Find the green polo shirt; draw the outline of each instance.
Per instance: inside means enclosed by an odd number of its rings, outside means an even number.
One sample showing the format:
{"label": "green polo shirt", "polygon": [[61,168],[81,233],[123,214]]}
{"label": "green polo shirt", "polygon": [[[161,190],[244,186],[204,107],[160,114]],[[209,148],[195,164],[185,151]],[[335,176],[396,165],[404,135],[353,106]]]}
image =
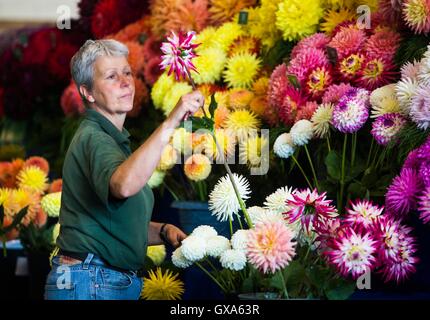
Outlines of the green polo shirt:
{"label": "green polo shirt", "polygon": [[89,109],[75,134],[67,152],[63,168],[63,184],[60,215],[59,219],[61,227],[60,233],[57,239],[57,246],[63,250],[82,253],[93,253],[104,259],[113,266],[125,269],[137,270],[143,267],[147,249],[148,230],[154,202],[152,190],[147,184],[137,194],[126,199],[116,199],[111,196],[109,190],[110,179],[116,168],[131,154],[128,130],[125,129],[121,132],[106,118],[95,110]]}

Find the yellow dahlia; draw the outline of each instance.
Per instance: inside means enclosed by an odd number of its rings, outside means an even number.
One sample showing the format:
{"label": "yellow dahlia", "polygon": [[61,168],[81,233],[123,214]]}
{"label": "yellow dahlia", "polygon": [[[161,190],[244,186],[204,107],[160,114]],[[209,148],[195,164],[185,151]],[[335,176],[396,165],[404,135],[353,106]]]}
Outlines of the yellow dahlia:
{"label": "yellow dahlia", "polygon": [[224,68],[227,58],[225,53],[221,48],[212,47],[199,51],[199,55],[193,59],[193,63],[198,71],[198,74],[194,71],[191,72],[194,81],[198,84],[208,83],[212,84],[219,80],[220,80],[222,72]]}
{"label": "yellow dahlia", "polygon": [[385,114],[390,113],[402,113],[402,110],[400,106],[399,102],[396,97],[390,96],[388,96],[384,98],[377,104],[373,104],[372,107],[371,114],[370,118],[377,118]]}
{"label": "yellow dahlia", "polygon": [[43,170],[38,167],[34,166],[30,166],[22,169],[18,174],[17,179],[19,188],[27,189],[38,193],[42,193],[49,187],[47,175]]}
{"label": "yellow dahlia", "polygon": [[343,8],[339,9],[341,10],[330,10],[325,13],[324,17],[324,21],[321,25],[321,30],[327,34],[329,35],[332,33],[336,26],[345,21],[351,20],[355,18],[355,14],[351,10]]}
{"label": "yellow dahlia", "polygon": [[233,89],[229,90],[229,98],[228,102],[229,108],[233,110],[242,109],[247,109],[249,106],[251,102],[254,97],[254,93],[251,91],[244,89],[238,88]]}
{"label": "yellow dahlia", "polygon": [[261,137],[257,135],[252,135],[246,139],[241,141],[239,151],[240,163],[247,163],[251,167],[258,167],[261,163],[263,157],[262,155],[264,152],[269,153],[269,142],[266,137]]}
{"label": "yellow dahlia", "polygon": [[283,0],[266,0],[261,2],[261,6],[256,8],[250,8],[248,11],[248,24],[246,25],[251,35],[256,37],[260,39],[265,47],[270,48],[274,45],[277,40],[281,38],[281,33],[273,22],[276,21],[276,12],[278,9],[278,4]]}
{"label": "yellow dahlia", "polygon": [[212,23],[217,24],[223,23],[229,21],[239,12],[243,9],[247,7],[254,6],[257,0],[227,0],[229,1],[221,0],[210,0],[210,6],[209,11],[211,15],[210,20]]}
{"label": "yellow dahlia", "polygon": [[323,104],[318,107],[312,116],[311,121],[313,125],[315,135],[319,137],[319,138],[323,138],[327,136],[329,133],[330,125],[332,118],[333,109],[333,105],[329,103],[327,104]]}
{"label": "yellow dahlia", "polygon": [[240,140],[247,137],[248,134],[254,130],[258,129],[260,125],[260,121],[257,117],[252,111],[244,110],[236,110],[229,115],[226,122],[226,128],[236,135]]}
{"label": "yellow dahlia", "polygon": [[165,260],[166,254],[166,249],[165,245],[152,245],[147,247],[147,255],[152,261],[156,266],[160,266],[163,262]]}
{"label": "yellow dahlia", "polygon": [[194,43],[199,44],[199,45],[195,50],[199,55],[202,50],[209,48],[214,47],[216,47],[216,41],[215,43],[216,35],[216,28],[211,26],[208,26],[196,35],[196,37]]}
{"label": "yellow dahlia", "polygon": [[40,198],[38,194],[31,191],[27,189],[2,189],[3,197],[7,194],[7,198],[4,200],[3,204],[5,215],[12,217],[19,213],[23,209],[28,206],[27,212],[25,216],[22,221],[22,224],[27,225],[33,220],[36,214],[40,207]]}
{"label": "yellow dahlia", "polygon": [[227,22],[220,26],[217,30],[214,39],[214,45],[222,50],[227,53],[228,49],[235,39],[241,36],[245,33],[241,26],[237,23],[233,22]]}
{"label": "yellow dahlia", "polygon": [[261,40],[256,37],[252,36],[242,36],[238,38],[230,45],[230,46],[228,50],[228,56],[230,57],[239,53],[250,53],[259,54],[260,52],[260,41]]}
{"label": "yellow dahlia", "polygon": [[320,0],[285,0],[279,4],[279,8],[276,14],[276,25],[282,32],[284,39],[292,41],[301,39],[316,32],[319,22],[323,15],[323,10],[320,4]]}
{"label": "yellow dahlia", "polygon": [[41,205],[44,212],[45,212],[51,217],[58,217],[60,212],[61,204],[61,192],[57,192],[55,193],[51,193],[44,196],[41,201]]}
{"label": "yellow dahlia", "polygon": [[256,96],[266,96],[269,84],[269,78],[265,76],[259,78],[253,83],[252,88],[253,91]]}
{"label": "yellow dahlia", "polygon": [[11,190],[12,189],[6,188],[0,188],[0,205],[3,205],[4,203],[9,197]]}
{"label": "yellow dahlia", "polygon": [[155,108],[160,109],[162,108],[163,104],[163,100],[166,94],[170,91],[171,87],[175,84],[175,79],[174,81],[173,75],[169,76],[168,77],[167,73],[163,73],[154,84],[151,91],[151,97],[154,104]]}
{"label": "yellow dahlia", "polygon": [[379,6],[378,5],[379,0],[355,0],[353,1],[345,1],[345,6],[346,6],[352,10],[356,11],[358,7],[362,5],[368,5],[372,13],[377,11]]}
{"label": "yellow dahlia", "polygon": [[160,160],[157,166],[158,171],[159,170],[164,171],[171,169],[176,163],[178,159],[178,155],[177,152],[172,146],[168,144],[164,148],[162,152]]}
{"label": "yellow dahlia", "polygon": [[155,170],[147,182],[148,186],[152,189],[157,187],[161,185],[163,182],[166,172],[164,171],[159,170]]}
{"label": "yellow dahlia", "polygon": [[192,145],[192,134],[189,132],[184,128],[179,128],[174,131],[174,133],[172,137],[172,146],[177,150],[183,154],[187,154],[191,153]]}
{"label": "yellow dahlia", "polygon": [[228,87],[239,88],[249,88],[258,74],[261,64],[261,59],[255,55],[246,53],[242,53],[231,57],[227,60],[226,69],[224,72],[224,79],[227,83]]}
{"label": "yellow dahlia", "polygon": [[211,162],[208,157],[202,154],[194,154],[185,161],[184,168],[185,175],[192,181],[200,181],[206,179],[209,175],[211,171],[212,165],[211,167]]}
{"label": "yellow dahlia", "polygon": [[[217,129],[215,132],[216,143],[212,136],[206,142],[206,146],[205,150],[207,154],[216,159],[217,162],[221,164],[224,158],[228,158],[234,155],[236,142],[236,138],[229,130],[221,129]],[[221,149],[219,153],[218,147]]]}
{"label": "yellow dahlia", "polygon": [[169,91],[165,94],[162,105],[162,109],[165,115],[168,116],[169,114],[176,105],[181,97],[185,94],[192,92],[192,87],[188,84],[184,82],[177,82],[171,87]]}
{"label": "yellow dahlia", "polygon": [[173,274],[172,271],[168,270],[164,273],[160,267],[157,267],[156,271],[150,270],[148,273],[149,277],[146,277],[143,279],[144,283],[143,289],[141,295],[142,298],[148,300],[175,300],[180,299],[184,291],[184,285],[182,281],[178,279],[178,274]]}

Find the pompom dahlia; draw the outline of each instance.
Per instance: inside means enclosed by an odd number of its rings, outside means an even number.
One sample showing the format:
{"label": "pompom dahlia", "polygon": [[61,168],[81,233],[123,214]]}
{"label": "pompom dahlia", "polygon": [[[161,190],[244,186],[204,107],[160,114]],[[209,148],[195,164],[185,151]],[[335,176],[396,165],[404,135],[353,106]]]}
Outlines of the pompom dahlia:
{"label": "pompom dahlia", "polygon": [[368,233],[363,234],[361,233],[356,233],[351,227],[344,230],[343,235],[334,239],[331,243],[332,247],[330,250],[325,252],[329,260],[339,271],[342,275],[346,276],[350,274],[355,279],[374,268],[376,264],[376,260],[375,255],[377,251],[378,245],[377,241]]}
{"label": "pompom dahlia", "polygon": [[278,270],[288,265],[295,255],[295,247],[296,243],[292,241],[294,236],[293,232],[282,222],[264,222],[256,225],[254,229],[250,229],[248,236],[248,242],[246,255],[250,263],[264,273],[274,273]]}
{"label": "pompom dahlia", "polygon": [[61,205],[61,192],[57,192],[55,193],[51,193],[44,196],[41,200],[41,206],[44,212],[45,212],[51,217],[59,217]]}
{"label": "pompom dahlia", "polygon": [[422,188],[422,182],[417,172],[412,169],[403,169],[400,174],[400,175],[395,178],[389,187],[385,197],[385,205],[388,213],[395,218],[403,218],[412,210],[416,209],[419,195]]}
{"label": "pompom dahlia", "polygon": [[206,245],[207,255],[216,258],[220,257],[221,254],[227,250],[231,249],[230,241],[226,238],[222,236],[218,235],[211,237],[209,237],[206,241]]}
{"label": "pompom dahlia", "polygon": [[364,124],[367,120],[369,115],[368,107],[369,103],[369,93],[366,89],[361,89],[353,88],[344,96],[340,100],[335,106],[333,110],[333,114],[332,123],[335,128],[343,133],[352,133],[358,131]]}
{"label": "pompom dahlia", "polygon": [[233,249],[238,250],[245,252],[246,252],[247,245],[248,241],[248,237],[249,229],[239,229],[233,234],[231,240],[231,244]]}
{"label": "pompom dahlia", "polygon": [[389,144],[402,129],[405,125],[407,121],[405,117],[398,113],[387,113],[377,118],[372,124],[372,128],[371,133],[377,142],[379,144],[385,146]]}
{"label": "pompom dahlia", "polygon": [[291,129],[290,133],[291,135],[291,139],[294,145],[300,146],[305,145],[311,140],[314,134],[313,123],[308,120],[299,120],[299,121],[295,123]]}
{"label": "pompom dahlia", "polygon": [[[212,191],[209,196],[209,210],[216,216],[219,221],[226,221],[230,219],[234,219],[233,215],[238,213],[240,209],[240,205],[235,193],[233,186],[227,174],[219,180]],[[249,186],[249,182],[242,176],[237,174],[233,174],[234,180],[236,184],[239,194],[243,201],[249,198],[250,190]]]}
{"label": "pompom dahlia", "polygon": [[314,225],[316,225],[323,219],[329,218],[334,218],[338,216],[337,210],[331,204],[331,200],[326,199],[326,193],[319,194],[316,190],[305,189],[301,191],[298,190],[292,193],[292,199],[287,199],[286,205],[291,209],[283,213],[287,221],[292,224],[298,220],[301,220],[304,230],[308,232],[312,231]]}
{"label": "pompom dahlia", "polygon": [[182,251],[182,247],[178,247],[172,254],[172,255],[171,259],[173,264],[177,267],[181,269],[184,269],[192,265],[193,263],[193,261],[191,261],[185,258]]}
{"label": "pompom dahlia", "polygon": [[205,180],[209,175],[211,171],[212,167],[211,162],[208,157],[202,154],[193,154],[185,161],[184,168],[184,172],[188,179],[194,181],[198,181]]}
{"label": "pompom dahlia", "polygon": [[277,137],[277,138],[274,143],[273,148],[274,153],[279,157],[282,158],[286,159],[293,155],[295,151],[295,147],[293,142],[291,138],[291,134],[289,133],[284,133]]}
{"label": "pompom dahlia", "polygon": [[278,6],[278,10],[276,13],[276,26],[282,33],[285,40],[293,41],[315,33],[317,29],[319,22],[323,15],[323,10],[320,1],[310,0],[283,0]]}
{"label": "pompom dahlia", "polygon": [[190,261],[195,262],[200,260],[204,258],[207,253],[206,245],[206,241],[202,241],[202,238],[192,235],[190,235],[181,242],[182,253],[185,258]]}
{"label": "pompom dahlia", "polygon": [[246,256],[244,252],[240,250],[230,249],[228,249],[221,254],[220,259],[221,266],[224,268],[235,271],[239,271],[245,268],[247,260]]}

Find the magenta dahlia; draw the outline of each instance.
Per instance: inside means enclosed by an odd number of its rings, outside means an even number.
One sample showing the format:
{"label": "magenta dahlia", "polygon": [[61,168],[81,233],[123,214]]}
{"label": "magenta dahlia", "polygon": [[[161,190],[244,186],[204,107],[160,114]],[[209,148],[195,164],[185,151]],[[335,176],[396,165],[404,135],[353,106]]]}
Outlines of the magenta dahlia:
{"label": "magenta dahlia", "polygon": [[290,59],[293,59],[302,53],[304,49],[312,48],[314,49],[325,50],[327,45],[330,41],[330,39],[326,34],[322,33],[316,33],[303,39],[294,47],[291,53]]}
{"label": "magenta dahlia", "polygon": [[421,220],[425,223],[429,223],[430,221],[430,186],[427,186],[426,188],[418,200],[418,211],[420,212],[420,216]]}
{"label": "magenta dahlia", "polygon": [[287,74],[295,75],[300,82],[303,87],[305,87],[309,74],[313,71],[319,68],[329,70],[330,66],[328,59],[325,54],[323,50],[312,48],[306,48],[301,51],[301,54],[292,59],[287,69]]}
{"label": "magenta dahlia", "polygon": [[333,84],[327,88],[322,99],[323,104],[324,103],[328,103],[337,104],[342,96],[344,96],[349,90],[353,88],[350,84],[346,83],[341,83],[339,84]]}
{"label": "magenta dahlia", "polygon": [[372,124],[372,128],[371,133],[377,142],[379,144],[385,146],[389,144],[392,141],[405,125],[407,121],[405,117],[398,113],[387,113],[377,118]]}
{"label": "magenta dahlia", "polygon": [[284,124],[288,126],[293,124],[298,110],[300,106],[304,106],[306,103],[306,98],[303,96],[301,91],[289,85],[284,92],[284,96],[282,102],[278,107],[278,114],[280,119]]}
{"label": "magenta dahlia", "polygon": [[382,213],[384,208],[378,206],[367,200],[358,200],[354,202],[350,202],[350,208],[347,209],[347,214],[344,221],[354,227],[363,228],[367,230],[372,227],[375,222]]}
{"label": "magenta dahlia", "polygon": [[383,59],[382,57],[371,58],[367,57],[362,69],[360,70],[358,80],[357,78],[356,82],[359,86],[367,89],[372,91],[382,86],[395,82],[398,72],[395,71],[395,67],[391,61]]}

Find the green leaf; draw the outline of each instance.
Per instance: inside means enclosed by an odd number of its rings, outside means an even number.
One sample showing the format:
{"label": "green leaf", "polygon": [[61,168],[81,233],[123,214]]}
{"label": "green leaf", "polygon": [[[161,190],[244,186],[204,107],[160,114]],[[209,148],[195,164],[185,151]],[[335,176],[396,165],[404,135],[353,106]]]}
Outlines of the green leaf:
{"label": "green leaf", "polygon": [[214,119],[214,113],[218,105],[215,99],[215,93],[211,95],[211,101],[209,107],[209,112],[211,116],[212,119]]}
{"label": "green leaf", "polygon": [[28,206],[19,211],[18,213],[14,218],[11,224],[3,230],[6,232],[8,232],[15,228],[21,221],[27,213],[28,207]]}
{"label": "green leaf", "polygon": [[284,58],[287,62],[289,59],[289,57],[292,50],[295,45],[295,42],[287,42],[281,39],[281,40],[277,41],[273,47],[269,49],[267,53],[264,56],[264,60],[263,64],[268,67],[268,68],[273,69],[278,65],[282,63]]}
{"label": "green leaf", "polygon": [[330,151],[325,159],[325,163],[327,170],[328,174],[333,178],[339,181],[341,178],[341,156],[340,158],[336,151],[332,150],[333,151]]}
{"label": "green leaf", "polygon": [[[210,130],[208,131],[213,132],[214,126],[214,121],[211,119],[205,117],[199,118],[201,117],[196,117],[192,116],[188,118],[189,119],[187,120],[192,122],[192,132],[203,129]],[[180,127],[185,128],[185,122],[183,121],[180,126]]]}
{"label": "green leaf", "polygon": [[288,73],[287,77],[291,85],[295,88],[299,90],[300,90],[301,86],[299,80],[298,82],[298,78],[295,75],[289,74]]}
{"label": "green leaf", "polygon": [[348,187],[348,193],[351,194],[352,197],[350,198],[362,198],[365,194],[367,189],[359,182],[352,182]]}
{"label": "green leaf", "polygon": [[278,272],[276,272],[270,279],[270,284],[269,282],[270,287],[271,287],[275,288],[279,290],[283,290],[284,285],[283,282],[284,281],[280,273]]}
{"label": "green leaf", "polygon": [[346,169],[348,170],[346,173],[345,181],[348,182],[352,180],[357,177],[366,170],[366,167],[364,163],[362,162],[358,162],[352,169],[350,168]]}

